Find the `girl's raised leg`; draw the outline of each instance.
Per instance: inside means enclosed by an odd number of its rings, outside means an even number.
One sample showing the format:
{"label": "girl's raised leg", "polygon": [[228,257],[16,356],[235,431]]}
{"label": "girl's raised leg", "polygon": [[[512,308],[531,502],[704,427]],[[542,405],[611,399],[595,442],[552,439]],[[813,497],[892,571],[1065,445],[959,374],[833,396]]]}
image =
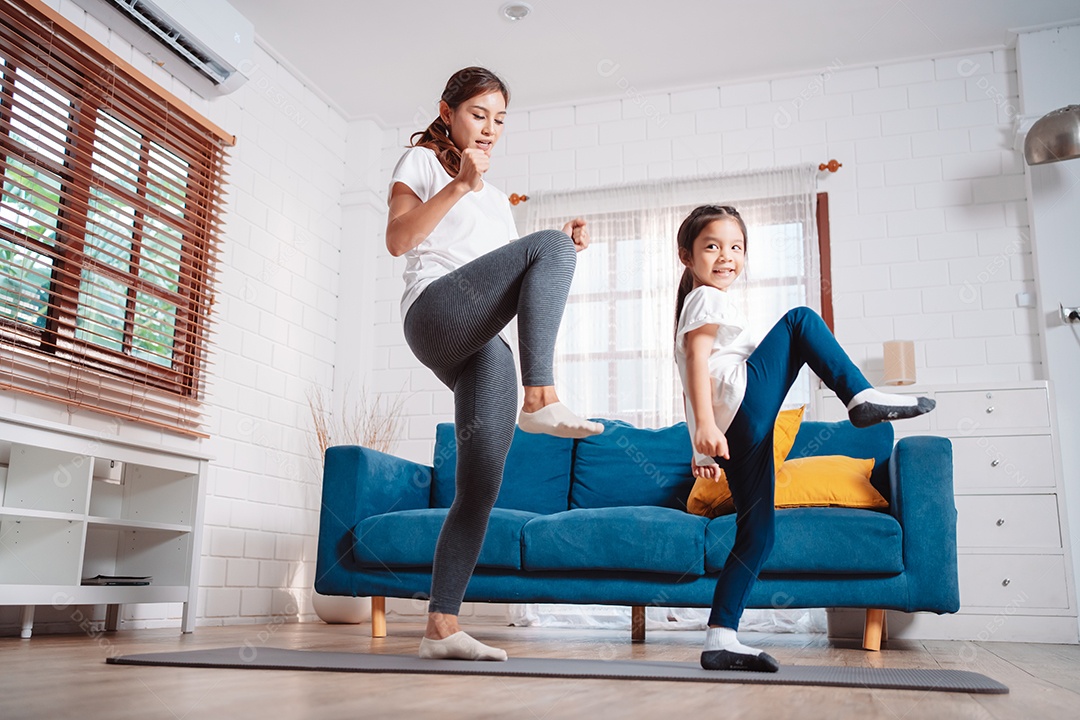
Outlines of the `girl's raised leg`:
{"label": "girl's raised leg", "polygon": [[774,484],[773,427],[782,403],[805,363],[846,403],[853,424],[860,426],[920,414],[933,408],[933,401],[877,392],[848,357],[822,319],[809,308],[801,307],[788,312],[771,330],[747,360],[747,385],[744,399],[726,434],[731,452],[730,462],[717,459],[725,468],[737,513],[735,542],[719,578],[714,596],[705,648],[700,662],[707,669],[742,669],[768,671],[779,669],[775,660],[760,650],[740,644],[735,634],[750,592],[774,543]]}

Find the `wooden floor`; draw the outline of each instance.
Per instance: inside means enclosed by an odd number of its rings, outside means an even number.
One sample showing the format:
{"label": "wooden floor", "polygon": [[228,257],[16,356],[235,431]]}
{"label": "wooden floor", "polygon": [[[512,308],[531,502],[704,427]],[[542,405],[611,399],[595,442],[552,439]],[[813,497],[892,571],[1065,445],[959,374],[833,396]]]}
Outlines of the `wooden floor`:
{"label": "wooden floor", "polygon": [[[766,649],[782,663],[794,664],[887,667],[935,667],[978,671],[1010,686],[1011,694],[1002,696],[884,690],[667,682],[358,674],[351,673],[139,667],[106,665],[107,655],[240,645],[403,654],[416,652],[423,626],[390,620],[388,638],[371,640],[368,626],[328,626],[323,623],[202,627],[186,637],[175,630],[134,630],[92,635],[38,636],[27,642],[13,637],[0,638],[0,719],[106,718],[110,720],[204,718],[466,718],[645,718],[665,720],[762,717],[771,720],[818,718],[908,720],[932,718],[1080,718],[1080,646],[930,641],[892,641],[879,653],[866,653],[856,645],[813,635],[747,635],[743,640]],[[512,656],[697,661],[703,632],[651,632],[645,644],[631,644],[628,632],[476,626],[469,628],[476,637],[507,649]]]}

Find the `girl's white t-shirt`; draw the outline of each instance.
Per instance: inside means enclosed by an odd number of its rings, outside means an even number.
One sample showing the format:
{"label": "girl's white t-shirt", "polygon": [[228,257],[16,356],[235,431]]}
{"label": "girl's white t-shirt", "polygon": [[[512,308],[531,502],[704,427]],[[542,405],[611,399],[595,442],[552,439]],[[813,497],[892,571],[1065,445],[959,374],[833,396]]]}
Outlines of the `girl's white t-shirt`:
{"label": "girl's white t-shirt", "polygon": [[[746,384],[746,360],[756,347],[744,316],[726,292],[703,284],[686,295],[677,328],[674,353],[683,389],[688,388],[686,364],[686,333],[703,326],[715,324],[719,326],[708,363],[713,408],[717,426],[723,432],[727,431],[745,396]],[[692,441],[696,432],[696,424],[688,392],[684,408]],[[694,450],[694,461],[697,466],[714,465],[714,459]]]}
{"label": "girl's white t-shirt", "polygon": [[[406,267],[403,276],[406,286],[400,304],[401,318],[405,318],[410,307],[431,282],[477,258],[519,237],[506,194],[486,180],[480,190],[468,193],[455,204],[426,239],[405,253]],[[396,182],[404,183],[425,203],[454,179],[445,171],[433,150],[422,147],[414,147],[407,150],[395,167],[389,187],[391,191]]]}

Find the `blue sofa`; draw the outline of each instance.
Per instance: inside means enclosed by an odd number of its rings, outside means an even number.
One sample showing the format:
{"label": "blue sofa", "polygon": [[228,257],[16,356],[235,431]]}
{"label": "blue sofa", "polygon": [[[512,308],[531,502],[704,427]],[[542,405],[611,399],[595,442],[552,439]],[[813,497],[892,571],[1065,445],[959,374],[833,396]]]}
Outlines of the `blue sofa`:
{"label": "blue sofa", "polygon": [[[664,429],[640,429],[619,421],[604,420],[604,434],[577,441],[517,432],[508,455],[504,480],[465,601],[622,604],[634,607],[634,639],[643,639],[644,605],[709,607],[717,576],[733,544],[734,515],[710,519],[686,513],[686,500],[694,481],[690,472],[691,446],[685,422]],[[907,437],[894,444],[891,424],[858,429],[847,423],[806,422],[801,425],[789,458],[823,455],[845,455],[876,460],[871,481],[890,503],[887,512],[822,506],[777,510],[775,546],[750,596],[749,607],[835,607],[868,609],[865,646],[876,650],[884,609],[946,613],[959,609],[951,444],[939,437]],[[384,597],[414,598],[428,593],[435,542],[454,493],[456,450],[453,424],[438,424],[433,465],[423,465],[358,446],[335,446],[326,451],[315,589],[324,595],[373,596],[373,634],[385,634]]]}

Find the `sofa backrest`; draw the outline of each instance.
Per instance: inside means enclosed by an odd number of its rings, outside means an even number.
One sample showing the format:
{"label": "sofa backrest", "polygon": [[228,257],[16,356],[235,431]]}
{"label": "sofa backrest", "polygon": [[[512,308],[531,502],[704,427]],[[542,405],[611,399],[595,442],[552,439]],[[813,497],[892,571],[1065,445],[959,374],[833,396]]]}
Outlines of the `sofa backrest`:
{"label": "sofa backrest", "polygon": [[641,429],[621,421],[599,419],[606,427],[602,434],[576,441],[570,501],[570,508],[595,508],[644,505],[651,505],[683,509],[694,481],[691,471],[692,447],[685,422],[661,429]]}
{"label": "sofa backrest", "polygon": [[[494,507],[550,514],[567,510],[570,490],[570,474],[573,440],[558,438],[549,435],[525,433],[517,427],[504,468],[503,481]],[[439,423],[436,429],[436,441],[433,462],[431,506],[435,508],[448,508],[452,503],[455,493],[457,450],[454,423]]]}
{"label": "sofa backrest", "polygon": [[870,483],[891,503],[888,464],[894,444],[894,430],[891,423],[880,423],[867,428],[855,428],[849,421],[827,422],[804,421],[801,425],[789,455],[789,459],[826,455],[843,455],[856,458],[873,459],[875,463]]}
{"label": "sofa backrest", "polygon": [[[685,509],[687,497],[695,482],[691,472],[692,446],[685,422],[659,429],[638,428],[619,420],[596,419],[606,425],[603,434],[575,441],[515,430],[496,507],[550,514],[573,508],[593,508],[648,505]],[[893,446],[893,427],[887,422],[859,430],[846,421],[831,423],[803,421],[788,458],[824,455],[842,455],[876,460],[871,482],[890,502],[888,462]],[[437,427],[430,506],[437,508],[448,508],[454,499],[457,455],[454,423],[440,423]]]}

